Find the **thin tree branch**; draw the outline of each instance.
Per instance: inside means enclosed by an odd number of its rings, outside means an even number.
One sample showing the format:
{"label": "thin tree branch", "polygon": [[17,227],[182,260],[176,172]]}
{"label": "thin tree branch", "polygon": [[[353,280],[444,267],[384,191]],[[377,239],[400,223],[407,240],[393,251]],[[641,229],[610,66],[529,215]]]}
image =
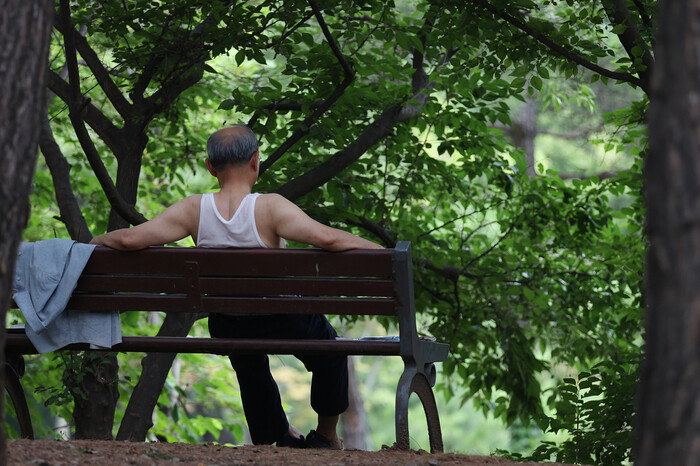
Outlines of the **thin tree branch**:
{"label": "thin tree branch", "polygon": [[393,128],[399,121],[399,116],[403,107],[400,103],[387,107],[375,121],[366,128],[358,138],[343,149],[316,167],[302,175],[288,182],[276,190],[276,192],[293,201],[312,191],[327,182],[354,162],[379,141],[392,133]]}
{"label": "thin tree branch", "polygon": [[[171,81],[165,80],[163,85],[153,94],[143,99],[143,93],[164,56],[158,56],[146,66],[146,70],[134,87],[132,99],[142,107],[141,111],[146,115],[145,121],[150,121],[153,115],[163,111],[178,98],[181,93],[200,81],[204,73],[204,64],[209,58],[209,50],[202,38],[206,26],[216,26],[219,20],[213,13],[206,18],[191,31],[189,38],[177,46],[187,48],[186,59],[176,71],[170,74],[169,78],[174,77]],[[263,25],[260,31],[256,31],[251,35],[255,36],[263,31],[267,26]],[[261,4],[256,10],[260,9],[265,4]],[[230,0],[224,4],[232,4]]]}
{"label": "thin tree branch", "polygon": [[[82,117],[106,144],[114,151],[113,141],[118,141],[121,137],[120,129],[96,107],[91,102],[90,100],[80,93],[78,105],[82,110]],[[71,92],[69,84],[58,74],[52,71],[48,71],[48,87],[50,91],[54,93],[64,102],[68,105],[71,99]]]}
{"label": "thin tree branch", "polygon": [[[602,3],[611,24],[625,26],[624,32],[618,36],[630,59],[634,63],[637,58],[641,58],[641,62],[645,69],[637,72],[643,82],[642,89],[648,93],[650,82],[650,78],[654,62],[653,55],[648,45],[641,35],[637,26],[633,20],[625,0],[603,0]],[[641,57],[635,57],[633,51],[635,47],[640,47],[643,51]]]}
{"label": "thin tree branch", "polygon": [[557,176],[563,180],[570,179],[579,179],[577,180],[589,179],[594,176],[601,180],[603,180],[617,177],[621,173],[627,172],[630,170],[612,171],[608,171],[600,172],[593,175],[586,175],[571,173],[557,173]]}
{"label": "thin tree branch", "polygon": [[125,99],[118,87],[111,78],[109,73],[100,60],[83,35],[75,33],[75,29],[70,17],[64,18],[64,15],[58,15],[55,27],[65,36],[69,30],[77,50],[83,58],[95,77],[100,87],[116,110],[122,118],[126,118],[130,113],[131,104]]}
{"label": "thin tree branch", "polygon": [[309,13],[298,22],[298,23],[288,30],[286,30],[286,24],[285,26],[285,30],[277,42],[277,46],[275,49],[275,54],[279,53],[280,47],[284,40],[296,31],[300,27],[307,22],[310,18],[314,16],[315,12],[311,11],[313,12]]}
{"label": "thin tree branch", "polygon": [[[276,111],[284,112],[291,111],[300,111],[303,109],[303,105],[299,103],[288,103],[281,100],[258,108],[259,110]],[[321,100],[311,104],[310,108],[315,109],[322,105],[325,101]]]}
{"label": "thin tree branch", "polygon": [[637,0],[633,0],[634,5],[636,6],[641,19],[643,24],[648,30],[652,30],[653,26],[651,19],[645,7],[641,1]]}
{"label": "thin tree branch", "polygon": [[[399,123],[415,116],[420,112],[428,96],[426,91],[430,90],[434,84],[429,79],[425,79],[425,70],[420,66],[414,72],[413,76],[414,93],[410,99],[417,101],[418,105],[401,102],[389,106],[360,134],[358,138],[343,149],[316,167],[304,174],[290,181],[275,191],[291,200],[296,199],[312,191],[327,182],[354,162],[379,141],[393,132],[393,127]],[[421,59],[414,59],[414,65],[423,65]]]}
{"label": "thin tree branch", "polygon": [[[428,91],[435,85],[430,80],[423,68],[423,52],[413,49],[413,65],[415,70],[412,76],[412,91],[413,95],[401,102],[389,106],[364,130],[356,140],[330,158],[308,172],[280,187],[275,191],[291,200],[296,199],[308,193],[327,182],[354,162],[379,141],[392,133],[395,125],[414,117],[421,111],[428,97]],[[437,67],[436,73],[445,65],[457,50],[453,49],[447,52]],[[426,30],[422,30],[421,40],[425,49]],[[426,20],[426,27],[430,27],[433,22]],[[417,103],[406,103],[411,100]],[[426,16],[431,15],[429,10]]]}
{"label": "thin tree branch", "polygon": [[[64,223],[71,238],[79,242],[86,243],[93,238],[74,193],[70,180],[70,165],[65,158],[53,134],[47,113],[42,120],[39,139],[39,146],[51,174],[57,203],[60,213],[58,220]],[[49,89],[47,93],[47,109],[51,102],[57,95]],[[68,70],[65,65],[57,75],[62,80],[67,78]],[[86,27],[82,25],[78,34],[84,34]]]}
{"label": "thin tree branch", "polygon": [[328,43],[336,58],[340,64],[344,72],[345,76],[343,80],[335,89],[328,99],[324,101],[300,124],[298,129],[273,153],[260,165],[260,174],[262,174],[309,132],[310,128],[327,110],[331,108],[344,93],[353,81],[355,77],[355,72],[349,62],[346,60],[331,33],[315,1],[309,0],[310,5]]}
{"label": "thin tree branch", "polygon": [[64,223],[71,238],[79,242],[85,243],[89,242],[92,236],[70,183],[70,166],[63,155],[59,146],[55,140],[48,119],[48,115],[44,115],[40,132],[39,146],[44,157],[51,174],[57,203],[59,207],[60,215],[59,220]]}
{"label": "thin tree branch", "polygon": [[536,135],[548,135],[559,138],[564,139],[577,139],[587,137],[592,133],[600,131],[603,127],[602,124],[595,127],[586,127],[579,130],[567,133],[563,133],[544,130],[538,130]]}
{"label": "thin tree branch", "polygon": [[511,232],[515,226],[515,222],[516,218],[508,227],[501,237],[489,247],[489,248],[479,255],[474,257],[467,262],[467,264],[462,267],[461,271],[464,272],[467,268],[487,255],[495,249]]}
{"label": "thin tree branch", "polygon": [[458,221],[466,218],[474,214],[476,212],[471,212],[467,213],[452,219],[437,226],[431,229],[421,233],[416,237],[419,238],[429,235],[434,232],[439,230]]}
{"label": "thin tree branch", "polygon": [[[93,143],[81,117],[82,109],[80,105],[83,100],[79,85],[79,73],[74,38],[74,28],[69,28],[64,35],[66,58],[66,64],[69,74],[70,97],[68,101],[69,109],[69,116],[81,146],[112,207],[125,219],[134,225],[145,222],[147,219],[124,200],[118,192]],[[67,22],[70,17],[69,0],[60,0],[60,13],[63,17],[63,20]]]}
{"label": "thin tree branch", "polygon": [[309,5],[310,5],[315,17],[318,22],[325,37],[332,51],[343,68],[346,77],[354,76],[355,72],[350,63],[346,60],[332,35],[318,6],[314,0],[309,0]]}
{"label": "thin tree branch", "polygon": [[574,62],[588,69],[608,78],[631,83],[644,89],[645,83],[639,78],[629,73],[622,73],[609,70],[589,61],[577,54],[554,42],[544,35],[537,32],[506,12],[495,7],[486,0],[471,0],[475,3],[481,6],[496,16],[519,29],[529,36],[546,46],[553,51]]}
{"label": "thin tree branch", "polygon": [[396,245],[396,240],[395,235],[387,230],[384,226],[365,217],[359,216],[348,217],[344,221],[344,223],[364,229],[380,239],[382,243],[385,247],[392,248]]}
{"label": "thin tree branch", "polygon": [[[373,221],[363,217],[357,216],[358,221],[350,218],[345,219],[346,224],[363,228],[382,240],[385,246],[390,248],[395,246],[396,242],[395,236],[384,227]],[[475,279],[477,276],[451,265],[445,264],[439,265],[426,259],[421,259],[417,262],[425,268],[434,272],[446,279],[457,282],[460,277]]]}

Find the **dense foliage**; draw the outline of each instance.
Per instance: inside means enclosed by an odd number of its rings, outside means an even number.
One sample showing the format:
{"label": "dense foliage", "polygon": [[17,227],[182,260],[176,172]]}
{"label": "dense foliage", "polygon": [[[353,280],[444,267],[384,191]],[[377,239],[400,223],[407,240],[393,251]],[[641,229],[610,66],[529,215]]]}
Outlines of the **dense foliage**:
{"label": "dense foliage", "polygon": [[[111,204],[110,228],[120,225],[116,212],[132,224],[151,216],[181,196],[214,187],[200,175],[206,136],[226,122],[247,122],[261,137],[263,164],[257,190],[283,193],[319,220],[350,230],[390,247],[399,239],[413,242],[417,301],[425,331],[451,344],[451,356],[439,377],[439,389],[474,401],[479,408],[510,423],[535,423],[544,430],[571,434],[562,444],[542,444],[533,457],[605,464],[622,461],[629,453],[634,382],[640,354],[642,253],[641,158],[644,147],[643,121],[650,68],[654,1],[419,1],[413,2],[355,1],[102,1],[80,0],[58,18],[49,88],[57,95],[50,107],[51,129],[73,166],[70,184],[39,170],[34,195],[35,211],[27,238],[38,239],[52,228],[56,235],[76,235],[61,200],[61,218],[49,226],[47,214],[55,211],[53,193],[70,186],[90,231],[103,231]],[[570,180],[540,164],[536,177],[528,172],[524,152],[511,144],[504,129],[513,127],[519,102],[536,100],[553,115],[576,103],[595,110],[597,97],[611,86],[631,86],[638,101],[611,108],[605,125],[590,132],[607,150],[628,152],[634,160],[626,170],[604,176],[585,174]],[[83,61],[71,66],[71,40]],[[79,92],[69,87],[80,76]]]}

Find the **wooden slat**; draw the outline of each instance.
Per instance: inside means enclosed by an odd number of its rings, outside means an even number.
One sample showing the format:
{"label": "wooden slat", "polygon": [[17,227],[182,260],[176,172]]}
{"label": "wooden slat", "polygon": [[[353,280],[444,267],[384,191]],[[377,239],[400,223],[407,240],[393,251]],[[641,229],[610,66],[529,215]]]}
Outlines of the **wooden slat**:
{"label": "wooden slat", "polygon": [[288,295],[341,296],[379,296],[392,297],[394,293],[394,286],[392,280],[360,279],[345,279],[323,278],[310,280],[305,278],[241,278],[201,277],[200,282],[201,289],[204,294],[261,296]]}
{"label": "wooden slat", "polygon": [[[174,337],[123,337],[123,342],[106,351],[136,352],[204,353],[226,355],[234,353],[247,354],[308,354],[329,353],[363,355],[399,355],[399,343],[391,341],[341,340],[238,339]],[[28,354],[37,353],[26,335],[6,334],[5,349]],[[89,344],[73,344],[64,348],[74,350],[89,350]]]}
{"label": "wooden slat", "polygon": [[392,278],[392,250],[359,250],[334,253],[319,250],[239,249],[152,247],[144,250],[125,253],[97,246],[86,266],[85,273],[129,273],[135,270],[149,274],[160,274],[177,273],[182,270],[184,261],[198,261],[201,275],[264,276],[296,276],[323,277],[335,276]]}
{"label": "wooden slat", "polygon": [[[393,299],[371,298],[326,298],[304,297],[262,298],[202,296],[199,312],[210,312],[253,315],[262,314],[328,314],[351,315],[395,315],[396,303]],[[104,295],[84,294],[72,296],[67,308],[75,310],[118,311],[149,311],[192,312],[188,305],[187,297],[182,295],[135,294]]]}
{"label": "wooden slat", "polygon": [[187,312],[191,311],[188,306],[187,295],[163,295],[134,293],[132,294],[117,294],[113,295],[105,294],[74,294],[68,303],[67,309],[98,312],[105,311],[154,311]]}
{"label": "wooden slat", "polygon": [[291,298],[269,298],[265,299],[245,298],[223,298],[206,296],[201,299],[203,312],[212,312],[238,314],[326,314],[349,315],[396,315],[396,303],[393,299],[370,298],[313,298],[309,297]]}
{"label": "wooden slat", "polygon": [[82,275],[78,281],[75,292],[151,292],[174,293],[187,293],[185,278],[181,276],[127,275],[119,274],[111,274],[109,275]]}
{"label": "wooden slat", "polygon": [[[296,278],[200,277],[200,291],[204,294],[212,294],[232,296],[312,295],[317,296],[380,296],[391,297],[395,293],[392,280],[347,278]],[[187,293],[186,280],[180,276],[163,276],[110,274],[112,275],[83,275],[76,286],[76,292],[142,292]]]}

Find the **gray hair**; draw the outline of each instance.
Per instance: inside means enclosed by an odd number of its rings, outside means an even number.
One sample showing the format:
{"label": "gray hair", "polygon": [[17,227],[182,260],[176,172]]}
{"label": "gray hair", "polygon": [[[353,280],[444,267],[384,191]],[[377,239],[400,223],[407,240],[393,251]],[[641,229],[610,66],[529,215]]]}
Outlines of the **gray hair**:
{"label": "gray hair", "polygon": [[227,165],[239,165],[247,163],[258,149],[259,146],[257,138],[253,132],[248,126],[242,125],[233,125],[217,131],[210,136],[207,142],[207,152],[211,163],[214,168],[220,169]]}

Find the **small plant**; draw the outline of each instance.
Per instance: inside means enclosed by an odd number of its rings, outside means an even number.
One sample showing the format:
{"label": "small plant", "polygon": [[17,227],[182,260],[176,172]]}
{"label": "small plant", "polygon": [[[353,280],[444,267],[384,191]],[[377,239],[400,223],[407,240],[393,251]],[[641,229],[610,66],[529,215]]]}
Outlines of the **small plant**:
{"label": "small plant", "polygon": [[556,408],[555,416],[546,418],[547,426],[546,431],[554,433],[565,432],[569,438],[558,444],[549,440],[541,443],[530,456],[521,459],[536,461],[552,460],[582,464],[589,464],[607,465],[624,464],[630,461],[635,392],[637,381],[637,364],[622,365],[611,362],[603,362],[594,366],[591,372],[582,372],[575,378],[565,378],[555,390],[550,400]]}

